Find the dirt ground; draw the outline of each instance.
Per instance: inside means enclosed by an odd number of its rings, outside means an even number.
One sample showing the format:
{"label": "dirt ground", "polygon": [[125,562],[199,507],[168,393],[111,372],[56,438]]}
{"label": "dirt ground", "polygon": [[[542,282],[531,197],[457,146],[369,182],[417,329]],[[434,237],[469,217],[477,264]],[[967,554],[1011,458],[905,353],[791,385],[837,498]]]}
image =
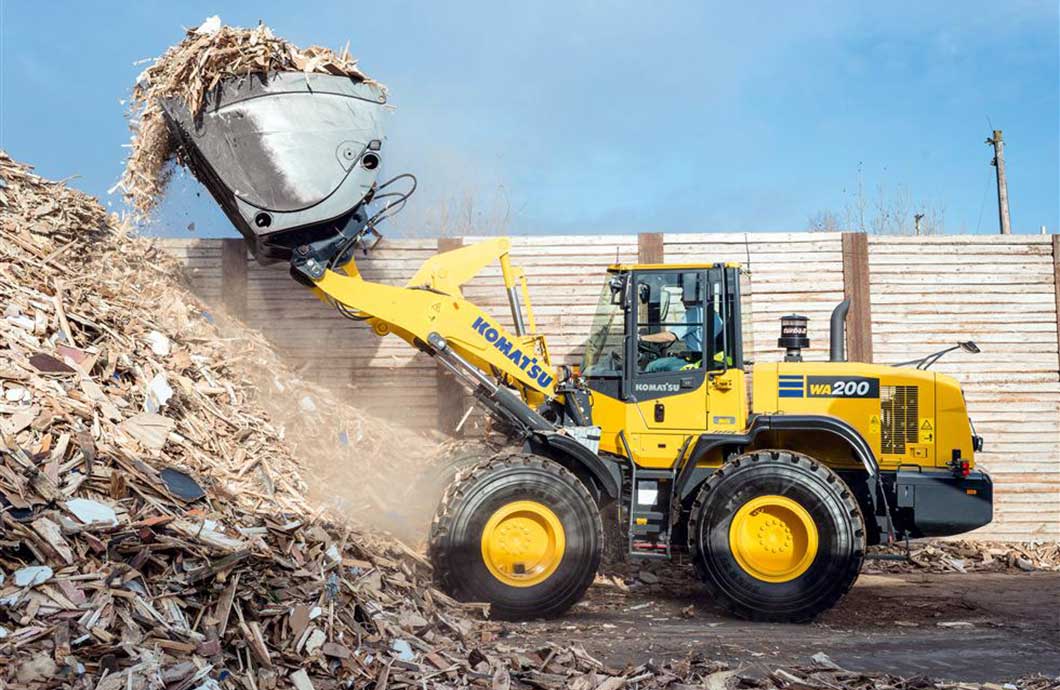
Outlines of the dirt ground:
{"label": "dirt ground", "polygon": [[903,675],[919,675],[970,682],[1005,681],[1036,672],[1052,677],[1060,676],[1060,572],[940,574],[931,573],[863,574],[850,594],[838,606],[811,625],[751,623],[733,619],[714,606],[690,572],[683,569],[676,575],[666,574],[656,583],[655,570],[627,585],[619,578],[599,577],[585,599],[560,620],[500,624],[500,634],[515,643],[531,646],[539,642],[578,643],[604,662],[615,667],[696,655],[721,660],[752,675],[764,674],[780,665],[807,663],[810,656],[821,651],[843,667],[858,671],[885,671]]}

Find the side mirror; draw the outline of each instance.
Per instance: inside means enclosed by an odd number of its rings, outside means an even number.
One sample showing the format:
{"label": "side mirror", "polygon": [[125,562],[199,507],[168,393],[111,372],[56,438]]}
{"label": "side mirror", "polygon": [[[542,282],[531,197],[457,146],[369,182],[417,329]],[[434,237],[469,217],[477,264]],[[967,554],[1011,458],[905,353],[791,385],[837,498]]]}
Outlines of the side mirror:
{"label": "side mirror", "polygon": [[623,279],[619,277],[616,277],[609,280],[610,298],[610,303],[616,305],[621,304],[625,283]]}
{"label": "side mirror", "polygon": [[981,351],[979,347],[972,341],[958,342],[959,347],[964,351],[973,354],[979,354]]}
{"label": "side mirror", "polygon": [[671,304],[671,294],[667,289],[663,289],[660,293],[660,300],[659,311],[660,309],[659,319],[662,323],[668,320],[670,304]]}

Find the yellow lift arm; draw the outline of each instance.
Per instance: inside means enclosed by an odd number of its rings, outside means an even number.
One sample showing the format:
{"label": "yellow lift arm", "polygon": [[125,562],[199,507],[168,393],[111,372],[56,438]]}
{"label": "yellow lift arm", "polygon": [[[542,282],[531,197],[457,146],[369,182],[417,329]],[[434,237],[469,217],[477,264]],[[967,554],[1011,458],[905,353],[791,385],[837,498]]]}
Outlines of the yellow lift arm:
{"label": "yellow lift arm", "polygon": [[[478,383],[484,383],[482,376],[488,373],[495,382],[515,387],[531,406],[555,395],[556,373],[551,364],[544,336],[537,334],[525,276],[522,269],[511,265],[509,238],[498,238],[440,253],[427,260],[403,287],[365,280],[353,259],[340,268],[326,270],[314,281],[317,296],[325,302],[336,304],[364,319],[377,335],[393,334],[420,349],[448,349],[456,358],[456,366],[462,369],[461,361],[479,372],[478,378],[470,371],[458,372],[462,375],[471,374]],[[478,306],[464,298],[461,288],[493,261],[499,261],[516,333],[511,333]]]}

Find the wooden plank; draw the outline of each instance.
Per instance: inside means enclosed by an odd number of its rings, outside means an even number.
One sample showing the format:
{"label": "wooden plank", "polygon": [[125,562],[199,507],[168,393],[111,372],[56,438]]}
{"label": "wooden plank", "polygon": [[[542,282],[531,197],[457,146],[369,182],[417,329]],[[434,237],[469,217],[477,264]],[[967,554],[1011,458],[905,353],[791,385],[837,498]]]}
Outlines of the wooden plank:
{"label": "wooden plank", "polygon": [[847,319],[846,337],[848,350],[848,359],[852,361],[873,362],[870,274],[867,237],[865,233],[854,233],[848,232],[842,234],[844,290],[845,294],[851,301]]}
{"label": "wooden plank", "polygon": [[640,233],[637,235],[638,245],[638,263],[645,264],[659,264],[664,263],[664,241],[662,233]]}
{"label": "wooden plank", "polygon": [[248,266],[247,249],[243,239],[224,239],[222,245],[221,269],[222,285],[222,302],[230,314],[239,319],[245,319],[247,311],[247,286]]}
{"label": "wooden plank", "polygon": [[1052,238],[1053,283],[1054,285],[1054,304],[1056,312],[1057,343],[1058,351],[1058,377],[1060,377],[1060,235],[1054,234]]}

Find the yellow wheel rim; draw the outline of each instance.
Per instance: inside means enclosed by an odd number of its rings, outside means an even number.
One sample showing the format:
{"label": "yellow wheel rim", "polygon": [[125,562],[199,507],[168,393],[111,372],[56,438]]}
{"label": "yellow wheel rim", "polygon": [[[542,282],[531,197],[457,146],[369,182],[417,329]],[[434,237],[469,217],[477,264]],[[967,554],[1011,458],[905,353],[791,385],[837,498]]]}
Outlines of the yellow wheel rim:
{"label": "yellow wheel rim", "polygon": [[807,570],[816,556],[818,549],[818,531],[813,519],[804,507],[792,499],[777,495],[765,495],[750,500],[739,509],[732,520],[729,532],[730,549],[736,561],[745,572],[762,581],[780,583],[794,580]]}
{"label": "yellow wheel rim", "polygon": [[539,502],[523,500],[506,504],[493,513],[483,529],[481,540],[481,551],[483,560],[490,573],[504,584],[515,587],[530,587],[545,581],[555,572],[561,562],[565,549],[565,535],[562,525],[554,512]]}

